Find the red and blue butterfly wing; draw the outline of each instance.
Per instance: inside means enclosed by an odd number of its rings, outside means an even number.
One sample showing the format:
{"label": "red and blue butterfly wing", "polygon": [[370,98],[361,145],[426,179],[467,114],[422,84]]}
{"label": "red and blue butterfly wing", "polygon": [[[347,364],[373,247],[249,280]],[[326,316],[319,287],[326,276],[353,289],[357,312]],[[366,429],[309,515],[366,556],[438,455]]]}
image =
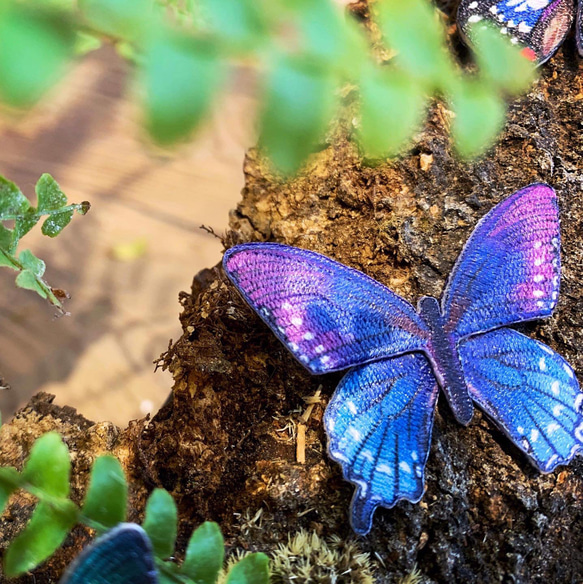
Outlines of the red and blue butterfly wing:
{"label": "red and blue butterfly wing", "polygon": [[315,252],[273,243],[248,243],[231,248],[225,253],[223,264],[226,273],[250,305],[292,353],[310,372],[317,374],[344,369],[371,361],[425,347],[429,333],[426,326],[410,304],[381,284],[362,273],[347,267]]}
{"label": "red and blue butterfly wing", "polygon": [[504,35],[508,36],[511,42],[525,46],[525,56],[541,65],[554,54],[567,35],[573,21],[575,12],[573,0],[462,0],[458,8],[457,23],[462,34],[467,40],[470,27],[479,22],[489,22],[497,26]]}
{"label": "red and blue butterfly wing", "polygon": [[549,473],[558,465],[567,464],[579,450],[583,449],[583,396],[571,366],[562,357],[545,345],[510,329],[501,329],[466,339],[460,343],[459,350],[465,377],[471,397],[530,459],[541,472]]}
{"label": "red and blue butterfly wing", "polygon": [[158,584],[159,578],[155,567],[151,544],[145,532],[139,525],[130,523],[122,523],[96,540],[86,548],[81,553],[69,567],[59,584],[129,584]]}
{"label": "red and blue butterfly wing", "polygon": [[560,236],[558,206],[554,190],[546,184],[533,184],[515,193],[497,205],[480,221],[466,244],[453,269],[442,299],[442,312],[446,321],[445,330],[457,339],[514,323],[550,316],[557,302],[560,280]]}
{"label": "red and blue butterfly wing", "polygon": [[402,498],[415,503],[421,499],[424,489],[424,470],[429,451],[435,406],[438,394],[438,385],[426,357],[420,353],[411,353],[406,355],[382,360],[353,369],[341,380],[326,410],[324,420],[328,438],[328,451],[331,458],[341,464],[345,479],[357,485],[351,505],[351,523],[355,533],[366,534],[370,530],[373,514],[377,506],[392,507]]}

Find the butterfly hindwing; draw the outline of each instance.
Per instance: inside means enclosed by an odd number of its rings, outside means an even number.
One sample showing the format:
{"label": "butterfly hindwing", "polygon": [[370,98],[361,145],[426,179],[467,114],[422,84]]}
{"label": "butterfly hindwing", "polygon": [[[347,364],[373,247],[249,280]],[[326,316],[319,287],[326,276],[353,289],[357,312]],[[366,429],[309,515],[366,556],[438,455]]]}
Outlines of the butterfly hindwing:
{"label": "butterfly hindwing", "polygon": [[467,242],[452,271],[442,299],[442,312],[446,320],[445,330],[457,339],[513,323],[550,316],[557,302],[560,280],[560,235],[558,209],[555,192],[549,185],[534,184],[515,193],[497,205],[480,221]]}
{"label": "butterfly hindwing", "polygon": [[144,530],[138,525],[131,523],[122,523],[105,534],[86,548],[82,552],[69,567],[67,571],[59,583],[61,584],[158,584],[159,580],[155,566],[150,542]]}
{"label": "butterfly hindwing", "polygon": [[567,464],[579,450],[583,449],[583,396],[572,368],[562,357],[545,345],[510,329],[500,329],[467,339],[460,344],[459,351],[469,391],[472,398],[531,460],[541,472],[550,472],[558,465]]}
{"label": "butterfly hindwing", "polygon": [[569,31],[574,18],[575,9],[573,0],[462,0],[459,6],[457,20],[459,29],[464,37],[468,39],[470,27],[480,22],[489,22],[497,26],[503,34],[509,38],[513,43],[523,45],[525,49],[525,55],[539,64],[544,63],[553,55],[565,38]]}
{"label": "butterfly hindwing", "polygon": [[370,530],[373,513],[377,506],[391,507],[403,498],[416,503],[422,496],[424,488],[424,469],[428,455],[438,386],[426,357],[420,353],[411,353],[406,355],[382,360],[353,369],[342,379],[326,410],[324,420],[329,442],[328,449],[330,457],[342,465],[344,478],[357,485],[351,507],[351,525],[358,534],[365,534]]}
{"label": "butterfly hindwing", "polygon": [[247,301],[299,361],[314,374],[344,369],[381,358],[425,347],[428,332],[426,326],[409,303],[372,278],[317,253],[274,243],[249,243],[230,248],[225,254],[223,264],[225,271]]}

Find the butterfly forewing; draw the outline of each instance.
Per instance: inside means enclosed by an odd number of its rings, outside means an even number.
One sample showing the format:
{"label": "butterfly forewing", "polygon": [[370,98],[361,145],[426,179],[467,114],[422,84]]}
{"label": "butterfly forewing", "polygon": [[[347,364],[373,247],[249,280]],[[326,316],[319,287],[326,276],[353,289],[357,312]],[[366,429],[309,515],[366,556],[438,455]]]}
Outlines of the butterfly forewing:
{"label": "butterfly forewing", "polygon": [[425,347],[428,334],[427,327],[410,304],[379,283],[365,275],[314,252],[272,243],[252,243],[237,246],[226,251],[223,263],[225,271],[251,306],[302,364],[315,374],[344,369],[381,358]]}
{"label": "butterfly forewing", "polygon": [[514,323],[550,316],[558,299],[560,279],[560,236],[558,210],[555,191],[547,185],[535,184],[516,192],[492,209],[479,223],[466,244],[453,269],[442,300],[442,309],[446,322],[445,329],[459,339],[466,336]]}
{"label": "butterfly forewing", "polygon": [[562,357],[545,345],[510,329],[500,329],[462,341],[459,349],[465,376],[471,397],[533,462],[541,472],[550,472],[558,465],[567,464],[579,450],[583,449],[583,396],[572,368]]}
{"label": "butterfly forewing", "polygon": [[87,547],[76,559],[71,565],[59,583],[61,584],[158,584],[159,580],[155,566],[150,542],[144,530],[136,524],[126,523],[114,528]]}
{"label": "butterfly forewing", "polygon": [[329,440],[328,449],[330,457],[341,464],[345,478],[357,486],[351,508],[351,524],[356,533],[365,534],[370,530],[373,513],[377,506],[391,507],[403,498],[416,503],[422,496],[424,488],[424,468],[428,455],[438,386],[426,357],[419,352],[383,360],[353,369],[342,379],[325,412],[325,425]]}
{"label": "butterfly forewing", "polygon": [[514,43],[525,46],[525,55],[540,65],[552,56],[568,34],[575,15],[574,0],[462,0],[459,6],[457,20],[459,29],[464,37],[468,38],[471,26],[481,22],[488,22],[497,26],[502,34],[506,36]]}

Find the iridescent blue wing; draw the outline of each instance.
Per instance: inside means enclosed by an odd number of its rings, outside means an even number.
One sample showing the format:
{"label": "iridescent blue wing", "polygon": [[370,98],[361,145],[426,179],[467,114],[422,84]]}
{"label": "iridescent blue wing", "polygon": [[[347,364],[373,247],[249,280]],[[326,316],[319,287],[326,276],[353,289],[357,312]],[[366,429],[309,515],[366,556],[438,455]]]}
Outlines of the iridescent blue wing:
{"label": "iridescent blue wing", "polygon": [[425,347],[429,333],[427,327],[410,304],[370,277],[314,252],[273,243],[250,243],[231,248],[225,253],[223,264],[226,273],[250,305],[301,363],[311,372],[317,374],[343,369],[385,357]]}
{"label": "iridescent blue wing", "polygon": [[458,8],[457,23],[463,37],[467,40],[470,27],[479,22],[490,22],[496,25],[504,35],[508,36],[513,43],[523,45],[525,49],[524,54],[533,61],[542,64],[552,56],[564,40],[570,29],[575,13],[573,0],[462,0]]}
{"label": "iridescent blue wing", "polygon": [[411,353],[406,355],[382,360],[353,369],[342,379],[326,410],[324,419],[328,440],[328,450],[331,458],[341,464],[345,479],[357,485],[351,505],[351,523],[355,533],[366,534],[370,530],[373,514],[377,506],[392,507],[403,498],[415,503],[421,499],[424,489],[424,470],[429,450],[438,386],[426,357],[420,353]]}
{"label": "iridescent blue wing", "polygon": [[138,525],[131,523],[123,523],[109,531],[86,548],[82,552],[69,567],[59,584],[158,584],[159,580],[154,563],[153,554],[150,542],[144,530]]}
{"label": "iridescent blue wing", "polygon": [[546,473],[550,472],[558,465],[567,464],[583,446],[583,416],[582,412],[583,396],[571,367],[562,357],[545,345],[510,329],[501,329],[467,339],[460,344],[459,351],[469,391],[472,398],[531,460],[539,470]]}
{"label": "iridescent blue wing", "polygon": [[551,187],[543,184],[533,184],[515,193],[498,204],[479,222],[460,255],[452,271],[442,299],[442,313],[445,318],[445,330],[457,339],[513,323],[550,316],[556,304],[559,292],[560,274],[560,235],[558,209],[555,192]]}

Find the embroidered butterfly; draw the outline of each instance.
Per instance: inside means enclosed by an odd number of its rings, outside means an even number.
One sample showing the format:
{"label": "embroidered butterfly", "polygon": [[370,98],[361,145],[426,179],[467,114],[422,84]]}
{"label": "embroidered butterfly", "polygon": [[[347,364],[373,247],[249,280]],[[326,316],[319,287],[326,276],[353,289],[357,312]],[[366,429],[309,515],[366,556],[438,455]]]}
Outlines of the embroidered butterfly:
{"label": "embroidered butterfly", "polygon": [[158,584],[159,580],[158,573],[155,567],[151,543],[145,532],[139,525],[131,523],[122,523],[109,531],[86,548],[82,552],[69,567],[59,584]]}
{"label": "embroidered butterfly", "polygon": [[359,535],[369,532],[376,507],[393,507],[401,498],[418,503],[424,492],[424,475],[438,393],[441,387],[457,420],[466,426],[472,418],[475,401],[544,474],[569,461],[583,446],[583,395],[570,365],[549,347],[505,326],[511,324],[550,316],[558,300],[560,275],[560,238],[557,200],[552,187],[536,183],[504,199],[479,222],[454,267],[440,303],[432,297],[421,297],[417,309],[386,287],[362,273],[314,252],[272,243],[252,243],[235,246],[225,253],[223,267],[242,295],[290,351],[313,374],[349,369],[331,399],[324,416],[330,457],[342,466],[344,477],[357,486],[351,504],[351,525]]}
{"label": "embroidered butterfly", "polygon": [[[576,13],[574,0],[462,0],[458,7],[457,22],[462,35],[467,40],[470,26],[481,21],[488,21],[497,25],[502,33],[510,38],[511,43],[525,45],[524,54],[539,65],[547,61],[559,47],[569,32]],[[578,0],[576,32],[576,40],[579,53],[583,56],[583,0]]]}

